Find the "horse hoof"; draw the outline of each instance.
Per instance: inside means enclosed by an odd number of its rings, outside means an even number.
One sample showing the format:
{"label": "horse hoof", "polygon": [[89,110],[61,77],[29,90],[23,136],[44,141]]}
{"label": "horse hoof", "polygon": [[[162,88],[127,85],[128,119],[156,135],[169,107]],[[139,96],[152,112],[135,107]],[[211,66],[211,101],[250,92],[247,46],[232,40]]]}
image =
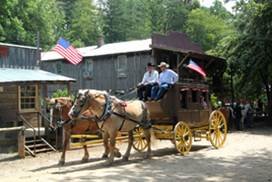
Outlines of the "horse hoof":
{"label": "horse hoof", "polygon": [[60,160],[58,164],[61,166],[63,166],[65,163],[65,161],[61,160]]}
{"label": "horse hoof", "polygon": [[84,163],[88,162],[88,158],[82,158],[82,163]]}
{"label": "horse hoof", "polygon": [[113,162],[114,161],[109,160],[111,161],[107,160],[105,163],[105,166],[112,166]]}
{"label": "horse hoof", "polygon": [[108,157],[108,155],[107,154],[103,154],[102,157],[102,159],[107,159]]}
{"label": "horse hoof", "polygon": [[122,159],[124,161],[128,161],[128,157],[127,156],[123,156]]}
{"label": "horse hoof", "polygon": [[114,156],[118,158],[119,158],[123,155],[118,151],[116,152],[115,152]]}
{"label": "horse hoof", "polygon": [[146,154],[145,156],[144,154],[144,159],[151,159],[152,158],[150,154]]}

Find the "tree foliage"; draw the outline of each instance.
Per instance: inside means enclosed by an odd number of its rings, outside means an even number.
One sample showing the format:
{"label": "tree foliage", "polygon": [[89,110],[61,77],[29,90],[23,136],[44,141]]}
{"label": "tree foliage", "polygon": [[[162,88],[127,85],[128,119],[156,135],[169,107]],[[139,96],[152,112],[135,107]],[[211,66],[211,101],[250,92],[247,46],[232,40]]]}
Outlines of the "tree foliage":
{"label": "tree foliage", "polygon": [[221,40],[228,35],[233,31],[233,29],[230,23],[226,20],[222,18],[221,17],[211,13],[208,9],[200,8],[199,9],[195,9],[190,12],[188,16],[188,19],[186,25],[186,32],[193,40],[201,45],[205,51],[207,51],[212,49],[216,47],[220,40]]}
{"label": "tree foliage", "polygon": [[58,11],[56,2],[49,0],[30,0],[26,1],[14,0],[2,0],[0,8],[0,41],[20,44],[33,45],[35,44],[37,38],[36,36],[38,31],[40,32],[40,36],[41,42],[42,47],[47,47],[55,42],[56,38],[60,36],[61,32],[62,18],[62,14]]}
{"label": "tree foliage", "polygon": [[74,2],[74,8],[72,12],[71,13],[71,22],[70,29],[67,34],[68,39],[76,46],[79,47],[83,47],[83,46],[96,44],[98,37],[101,36],[102,32],[101,27],[101,20],[99,16],[99,13],[92,1],[93,0],[78,0]]}

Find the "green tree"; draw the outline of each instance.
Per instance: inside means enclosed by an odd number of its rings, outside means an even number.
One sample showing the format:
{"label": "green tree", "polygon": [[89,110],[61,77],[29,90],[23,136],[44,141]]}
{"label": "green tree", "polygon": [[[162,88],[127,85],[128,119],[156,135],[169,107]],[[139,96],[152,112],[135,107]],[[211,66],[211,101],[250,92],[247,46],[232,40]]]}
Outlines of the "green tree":
{"label": "green tree", "polygon": [[232,14],[228,11],[226,9],[223,5],[221,1],[219,0],[215,0],[213,3],[213,7],[212,5],[209,9],[211,13],[212,14],[217,16],[225,20],[230,19],[232,18]]}
{"label": "green tree", "polygon": [[233,29],[231,25],[221,18],[215,15],[211,14],[209,10],[207,9],[194,9],[189,13],[187,22],[186,23],[186,29],[185,27],[186,32],[192,39],[194,41],[202,46],[205,51],[211,50],[217,46],[218,42],[226,36],[232,33]]}
{"label": "green tree", "polygon": [[264,89],[267,97],[270,120],[272,117],[272,66],[271,62],[272,58],[272,34],[271,30],[272,24],[272,3],[269,1],[254,1],[252,0],[247,3],[242,1],[237,7],[237,14],[236,25],[238,33],[228,46],[230,47],[228,53],[231,57],[231,63],[236,67],[237,81],[241,94],[249,93],[255,96],[260,96]]}
{"label": "green tree", "polygon": [[0,8],[0,41],[1,41],[19,44],[35,45],[36,41],[36,37],[38,30],[40,33],[40,43],[43,48],[47,48],[54,43],[56,39],[61,33],[61,28],[63,23],[62,18],[62,14],[58,11],[56,2],[53,0],[30,0],[26,1],[12,0],[2,0]]}
{"label": "green tree", "polygon": [[120,0],[100,0],[99,2],[103,16],[103,21],[104,23],[103,30],[106,42],[114,42],[119,41],[126,40],[126,22],[125,5],[126,1]]}
{"label": "green tree", "polygon": [[73,10],[71,12],[71,20],[70,18],[71,23],[69,31],[67,36],[68,38],[75,46],[79,47],[83,47],[83,46],[96,44],[97,42],[98,37],[101,36],[102,32],[101,27],[101,20],[99,16],[99,12],[98,10],[93,3],[92,0],[78,0],[74,2]]}

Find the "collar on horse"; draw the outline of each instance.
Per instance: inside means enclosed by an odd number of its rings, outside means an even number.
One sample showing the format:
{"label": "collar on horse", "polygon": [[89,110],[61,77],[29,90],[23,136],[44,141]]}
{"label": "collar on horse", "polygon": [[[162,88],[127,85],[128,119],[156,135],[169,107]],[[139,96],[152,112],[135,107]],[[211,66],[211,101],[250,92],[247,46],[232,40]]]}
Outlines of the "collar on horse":
{"label": "collar on horse", "polygon": [[104,107],[103,112],[100,117],[97,117],[97,120],[100,121],[104,121],[110,117],[112,113],[112,100],[108,94],[104,94],[105,99],[105,103],[103,109]]}

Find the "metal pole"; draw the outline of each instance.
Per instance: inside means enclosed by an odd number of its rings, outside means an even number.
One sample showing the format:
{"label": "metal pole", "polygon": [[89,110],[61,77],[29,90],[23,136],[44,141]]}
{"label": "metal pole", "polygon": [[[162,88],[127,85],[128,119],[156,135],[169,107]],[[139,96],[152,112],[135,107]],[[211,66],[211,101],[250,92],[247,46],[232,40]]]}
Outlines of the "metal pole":
{"label": "metal pole", "polygon": [[38,30],[37,32],[36,47],[37,47],[36,58],[36,65],[39,69],[40,64],[40,60],[41,56],[39,55],[41,55],[40,50],[40,33]]}
{"label": "metal pole", "polygon": [[232,106],[233,108],[234,98],[234,92],[233,79],[233,70],[231,66],[231,73],[230,71],[231,75],[231,98]]}

